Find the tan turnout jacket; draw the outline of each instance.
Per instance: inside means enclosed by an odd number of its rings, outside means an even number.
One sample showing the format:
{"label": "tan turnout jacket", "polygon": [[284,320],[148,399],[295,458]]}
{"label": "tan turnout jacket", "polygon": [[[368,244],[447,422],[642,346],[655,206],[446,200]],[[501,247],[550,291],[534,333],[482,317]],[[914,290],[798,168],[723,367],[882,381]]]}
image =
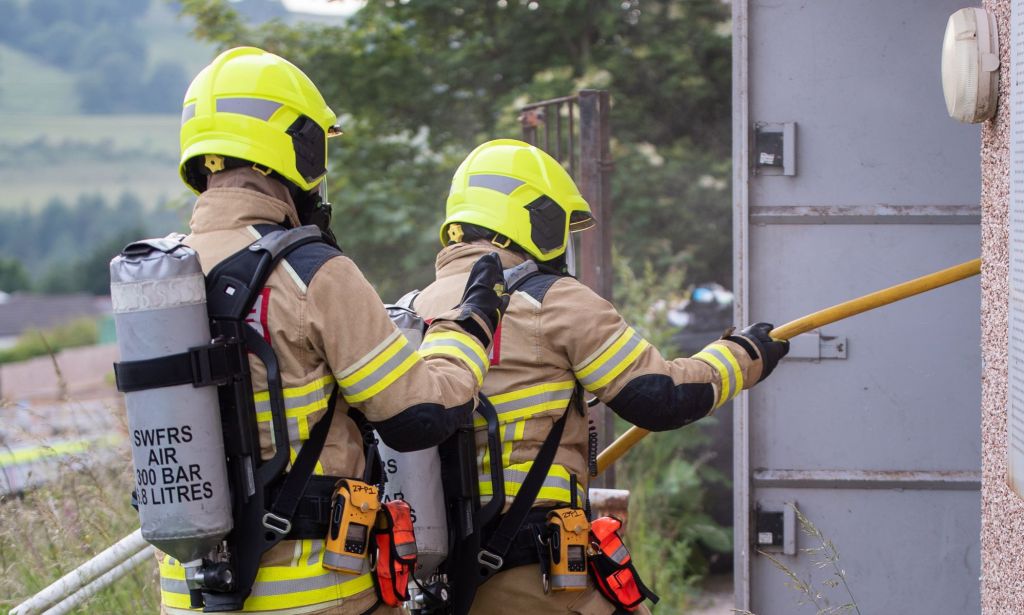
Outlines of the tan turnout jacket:
{"label": "tan turnout jacket", "polygon": [[[630,420],[643,423],[643,413],[680,414],[664,430],[702,417],[760,379],[762,363],[735,342],[719,339],[693,358],[665,359],[626,322],[612,305],[576,279],[562,276],[545,289],[514,292],[494,342],[492,362],[482,389],[498,410],[502,443],[507,508],[554,422],[561,416],[569,403],[576,382]],[[480,587],[473,613],[611,613],[614,609],[605,600],[588,595],[544,595],[539,573],[515,569],[500,573]],[[415,299],[414,308],[425,318],[437,317],[457,302],[472,264],[482,255],[497,250],[506,269],[523,263],[523,257],[484,242],[448,245],[436,258],[436,280]],[[536,504],[569,503],[569,476],[575,473],[580,487],[580,506],[587,482],[588,419],[572,410],[553,465]],[[679,408],[657,408],[669,398],[653,394],[678,389]],[[482,465],[480,488],[484,500],[492,492],[488,473]],[[487,459],[485,434],[477,429],[478,458]]]}
{"label": "tan turnout jacket", "polygon": [[[446,409],[462,406],[474,399],[486,368],[486,349],[453,322],[459,313],[444,309],[428,331],[427,338],[454,339],[464,346],[452,350],[439,343],[424,357],[410,345],[391,322],[377,294],[350,259],[321,244],[300,247],[273,271],[249,318],[251,326],[268,338],[279,359],[285,397],[292,460],[318,419],[328,410],[336,413],[315,474],[361,478],[365,462],[361,434],[347,412],[355,406],[372,422],[384,421],[417,404],[435,403]],[[284,186],[246,167],[213,175],[209,189],[197,199],[186,242],[198,251],[205,274],[220,261],[256,240],[265,224],[299,225],[296,210]],[[245,609],[277,613],[361,613],[375,602],[369,574],[347,576],[321,568],[324,540],[284,541],[265,554],[253,593]],[[270,411],[264,365],[250,358],[263,457],[269,459],[274,449],[270,434]],[[165,557],[160,564],[164,609],[173,613],[189,606],[183,568]],[[329,410],[326,403],[337,382],[341,387],[336,406]]]}

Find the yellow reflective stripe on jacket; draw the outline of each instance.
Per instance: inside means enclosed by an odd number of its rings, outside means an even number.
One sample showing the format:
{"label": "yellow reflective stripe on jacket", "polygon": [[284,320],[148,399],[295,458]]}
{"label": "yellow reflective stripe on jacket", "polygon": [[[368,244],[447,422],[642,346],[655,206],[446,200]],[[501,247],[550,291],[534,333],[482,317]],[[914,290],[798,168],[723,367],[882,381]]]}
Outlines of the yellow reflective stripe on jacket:
{"label": "yellow reflective stripe on jacket", "polygon": [[[288,430],[292,461],[294,461],[296,451],[308,437],[311,426],[309,416],[326,408],[335,382],[334,375],[327,375],[303,385],[283,389],[286,420]],[[257,420],[261,423],[271,423],[272,417],[268,390],[255,393],[254,398]],[[318,460],[314,473],[320,475],[324,474],[322,466]],[[274,439],[274,432],[272,428],[269,432],[273,445],[278,446]]]}
{"label": "yellow reflective stripe on jacket", "polygon": [[[569,472],[563,465],[553,464],[549,470],[547,475],[537,496],[537,500],[550,500],[567,503],[571,503],[570,485],[571,481]],[[529,461],[511,465],[504,469],[504,485],[506,498],[514,497],[519,491],[534,461]],[[493,487],[491,483],[489,473],[482,473],[479,488],[481,498],[485,503],[493,494]],[[577,477],[577,502],[582,503],[586,495],[585,487],[580,480],[584,477]]]}
{"label": "yellow reflective stripe on jacket", "polygon": [[[570,380],[556,383],[547,383],[487,397],[495,407],[500,425],[526,419],[538,414],[552,410],[565,409],[572,396],[575,381]],[[486,427],[486,420],[477,413],[474,417],[474,427]]]}
{"label": "yellow reflective stripe on jacket", "polygon": [[[259,569],[252,591],[244,606],[245,611],[264,611],[289,609],[335,601],[356,595],[373,587],[371,574],[351,575],[323,569],[318,558],[315,564],[295,566],[267,566]],[[183,567],[166,556],[160,563],[161,600],[168,607],[188,610],[191,604]]]}
{"label": "yellow reflective stripe on jacket", "polygon": [[573,367],[576,377],[586,390],[593,392],[605,386],[613,380],[634,362],[649,344],[631,327],[627,326],[624,330],[614,335],[604,342],[599,350],[578,365]]}
{"label": "yellow reflective stripe on jacket", "polygon": [[384,390],[409,370],[419,359],[419,355],[397,328],[392,334],[353,365],[336,375],[341,387],[341,392],[348,404],[356,404],[370,398]]}
{"label": "yellow reflective stripe on jacket", "polygon": [[419,347],[419,352],[422,357],[438,354],[449,356],[459,359],[469,367],[476,377],[478,386],[482,384],[484,375],[489,367],[489,360],[484,350],[476,339],[469,335],[460,332],[451,331],[447,332],[428,333]]}
{"label": "yellow reflective stripe on jacket", "polygon": [[712,343],[693,357],[702,360],[714,367],[721,377],[721,388],[715,408],[719,407],[737,395],[743,388],[743,374],[738,362],[725,345]]}

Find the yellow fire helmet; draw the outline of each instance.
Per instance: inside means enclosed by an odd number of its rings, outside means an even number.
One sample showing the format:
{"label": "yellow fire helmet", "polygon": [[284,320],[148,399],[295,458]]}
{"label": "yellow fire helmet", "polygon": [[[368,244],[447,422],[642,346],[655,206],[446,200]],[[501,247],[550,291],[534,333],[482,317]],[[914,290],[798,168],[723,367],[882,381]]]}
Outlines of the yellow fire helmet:
{"label": "yellow fire helmet", "polygon": [[459,240],[458,228],[448,233],[450,225],[461,223],[473,224],[505,236],[539,261],[547,261],[565,254],[570,231],[584,230],[595,224],[590,208],[570,176],[558,161],[539,148],[518,140],[502,139],[484,143],[471,152],[455,173],[446,207],[446,218],[441,228],[440,235],[442,246]]}
{"label": "yellow fire helmet", "polygon": [[326,175],[327,155],[326,138],[340,133],[335,124],[337,118],[311,80],[297,67],[281,57],[254,47],[238,47],[223,52],[196,76],[185,94],[180,135],[181,156],[179,171],[184,182],[195,192],[202,192],[206,186],[206,176],[200,169],[204,164],[210,172],[222,170],[225,158],[249,161],[266,174],[273,171],[306,191],[314,189]]}

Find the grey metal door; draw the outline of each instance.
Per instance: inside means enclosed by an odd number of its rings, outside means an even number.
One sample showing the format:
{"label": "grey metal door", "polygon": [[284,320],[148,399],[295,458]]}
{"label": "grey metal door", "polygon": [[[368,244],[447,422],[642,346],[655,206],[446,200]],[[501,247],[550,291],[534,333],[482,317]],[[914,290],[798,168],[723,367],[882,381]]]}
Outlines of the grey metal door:
{"label": "grey metal door", "polygon": [[[859,295],[976,257],[979,253],[979,129],[950,121],[945,113],[939,76],[939,53],[946,17],[962,5],[962,0],[734,0],[734,190],[735,282],[738,321],[773,320],[777,324]],[[973,279],[833,325],[798,340],[776,374],[737,402],[734,415],[735,476],[736,606],[763,615],[812,613],[768,558],[757,553],[758,544],[801,577],[810,575],[835,606],[846,599],[845,591],[820,585],[830,571],[814,567],[815,556],[799,550],[815,546],[784,511],[792,502],[835,543],[861,613],[979,613],[980,453],[979,287]]]}

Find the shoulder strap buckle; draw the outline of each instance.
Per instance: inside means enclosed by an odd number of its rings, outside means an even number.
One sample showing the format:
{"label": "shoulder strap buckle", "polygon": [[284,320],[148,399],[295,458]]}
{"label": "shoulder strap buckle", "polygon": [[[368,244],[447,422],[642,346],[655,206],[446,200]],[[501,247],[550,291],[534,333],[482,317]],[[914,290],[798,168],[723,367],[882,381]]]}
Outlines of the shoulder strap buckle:
{"label": "shoulder strap buckle", "polygon": [[477,558],[477,562],[495,571],[500,570],[504,563],[503,558],[499,555],[484,548],[479,551]]}
{"label": "shoulder strap buckle", "polygon": [[290,520],[270,512],[264,514],[262,521],[262,525],[266,528],[275,532],[285,537],[291,530],[292,524]]}

